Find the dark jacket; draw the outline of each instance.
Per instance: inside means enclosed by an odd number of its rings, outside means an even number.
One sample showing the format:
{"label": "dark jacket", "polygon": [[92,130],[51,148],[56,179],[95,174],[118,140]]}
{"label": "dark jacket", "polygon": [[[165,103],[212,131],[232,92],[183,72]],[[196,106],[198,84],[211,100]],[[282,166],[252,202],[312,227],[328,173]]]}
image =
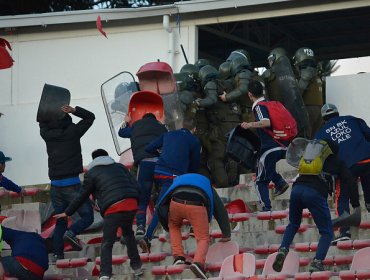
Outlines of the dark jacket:
{"label": "dark jacket", "polygon": [[179,175],[191,172],[192,173],[198,172],[200,161],[200,154],[201,146],[197,137],[193,135],[188,129],[183,128],[178,130],[167,132],[147,145],[145,149],[148,152],[154,152],[160,148],[162,151],[156,164],[155,171],[161,173],[169,175]]}
{"label": "dark jacket", "polygon": [[145,158],[151,158],[156,157],[159,155],[157,151],[150,153],[145,151],[145,146],[155,139],[157,138],[167,131],[166,126],[157,121],[155,117],[149,116],[144,116],[143,118],[133,123],[131,127],[126,124],[126,127],[120,129],[118,133],[120,137],[126,138],[130,138],[132,151],[135,164],[136,166],[139,161]]}
{"label": "dark jacket", "polygon": [[37,264],[41,267],[46,271],[48,268],[48,254],[46,246],[44,241],[40,235],[36,233],[32,232],[27,232],[23,231],[15,230],[2,226],[2,239],[7,242],[10,246],[12,251],[11,254],[14,257],[22,257],[32,261]]}
{"label": "dark jacket", "polygon": [[124,199],[131,198],[139,199],[139,191],[140,187],[135,179],[127,169],[121,164],[116,162],[108,156],[102,156],[94,159],[88,167],[88,171],[85,175],[82,187],[79,194],[69,205],[65,212],[69,216],[73,214],[84,202],[92,193],[95,198],[99,206],[101,215],[104,216],[105,211],[113,204]]}
{"label": "dark jacket", "polygon": [[93,123],[95,118],[94,114],[80,107],[76,107],[75,116],[82,118],[83,119],[76,124],[73,123],[71,117],[67,114],[64,119],[58,121],[54,121],[46,123],[40,123],[40,134],[46,143],[48,156],[49,178],[52,180],[58,180],[77,176],[83,172],[83,164],[81,152],[80,138],[83,136]]}
{"label": "dark jacket", "polygon": [[157,211],[159,220],[164,229],[168,231],[168,221],[169,207],[172,196],[177,190],[186,191],[200,195],[204,199],[203,201],[207,208],[210,222],[213,215],[214,216],[222,232],[224,237],[231,237],[231,230],[227,212],[220,198],[215,190],[211,185],[209,179],[202,175],[198,174],[185,174],[175,178],[173,183],[159,201]]}

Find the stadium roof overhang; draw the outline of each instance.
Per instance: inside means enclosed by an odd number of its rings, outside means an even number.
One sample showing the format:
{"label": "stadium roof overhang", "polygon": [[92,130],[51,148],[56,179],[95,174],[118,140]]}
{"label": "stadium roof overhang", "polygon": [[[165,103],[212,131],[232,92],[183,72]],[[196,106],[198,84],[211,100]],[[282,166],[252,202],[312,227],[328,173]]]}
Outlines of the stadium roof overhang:
{"label": "stadium roof overhang", "polygon": [[108,21],[113,25],[158,22],[162,21],[162,16],[168,14],[181,16],[181,21],[191,21],[198,27],[199,33],[198,39],[199,57],[211,59],[214,63],[221,63],[233,49],[244,48],[251,53],[252,61],[255,66],[265,66],[268,53],[274,47],[284,47],[292,54],[298,47],[307,46],[314,50],[318,60],[325,60],[366,56],[370,56],[370,0],[354,0],[350,1],[320,0],[192,0],[194,1],[177,2],[171,5],[132,9],[114,9],[81,11],[54,13],[0,17],[0,35],[14,28],[21,28],[28,30],[47,27],[52,29],[61,28],[69,29],[76,23],[86,27],[96,20],[97,14],[101,15],[102,20]]}

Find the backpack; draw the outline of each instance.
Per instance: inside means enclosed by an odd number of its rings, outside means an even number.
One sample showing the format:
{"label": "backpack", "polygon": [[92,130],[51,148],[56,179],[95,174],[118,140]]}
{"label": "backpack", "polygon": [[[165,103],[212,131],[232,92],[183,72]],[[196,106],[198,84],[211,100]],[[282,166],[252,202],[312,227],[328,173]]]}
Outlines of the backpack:
{"label": "backpack", "polygon": [[271,125],[271,129],[266,129],[264,130],[276,140],[285,141],[290,141],[294,139],[298,132],[297,128],[297,124],[295,120],[291,114],[283,105],[283,104],[277,101],[262,101],[257,103],[263,105],[267,108],[270,118]]}
{"label": "backpack", "polygon": [[309,141],[299,162],[298,171],[300,175],[318,175],[323,172],[323,168],[325,161],[329,155],[333,154],[333,153],[327,142],[323,140],[319,140],[315,139]]}

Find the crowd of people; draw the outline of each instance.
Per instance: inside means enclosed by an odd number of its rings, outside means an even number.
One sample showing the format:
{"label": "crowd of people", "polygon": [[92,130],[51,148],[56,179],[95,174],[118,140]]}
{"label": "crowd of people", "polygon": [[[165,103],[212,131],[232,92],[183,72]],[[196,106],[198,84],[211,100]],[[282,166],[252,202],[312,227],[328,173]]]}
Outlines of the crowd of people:
{"label": "crowd of people", "polygon": [[[109,280],[112,276],[112,250],[118,228],[122,229],[122,243],[126,245],[131,267],[137,277],[144,273],[136,244],[149,253],[154,233],[159,223],[169,232],[174,264],[189,264],[191,269],[198,278],[207,279],[205,271],[205,258],[210,243],[209,224],[214,215],[223,235],[219,242],[228,242],[231,238],[231,230],[226,209],[215,189],[222,187],[231,187],[237,184],[239,173],[256,172],[255,186],[260,202],[260,211],[274,211],[269,195],[268,185],[272,181],[276,187],[272,196],[276,197],[289,190],[289,184],[276,170],[276,163],[285,157],[292,139],[277,134],[270,102],[281,102],[296,121],[297,131],[293,136],[306,138],[308,144],[300,158],[304,159],[298,168],[299,172],[291,191],[289,211],[289,223],[273,267],[277,272],[281,270],[291,244],[300,224],[303,208],[309,209],[321,235],[316,255],[310,266],[309,271],[324,271],[322,262],[326,255],[331,243],[350,238],[348,226],[341,228],[339,236],[335,238],[327,200],[328,195],[333,191],[331,174],[341,179],[336,189],[339,215],[350,212],[349,203],[357,210],[360,205],[356,178],[360,177],[366,207],[370,212],[370,129],[363,120],[352,116],[340,116],[337,107],[332,104],[323,104],[321,82],[317,74],[316,63],[313,51],[308,48],[301,48],[296,51],[291,64],[286,51],[280,47],[271,51],[268,57],[270,67],[261,76],[252,66],[250,56],[245,50],[234,50],[218,70],[203,58],[193,64],[186,64],[176,76],[178,83],[178,93],[184,113],[181,129],[169,131],[150,111],[133,123],[128,112],[118,133],[120,137],[130,138],[137,178],[123,165],[114,161],[103,148],[91,152],[92,159],[82,183],[79,176],[83,171],[80,139],[93,124],[96,115],[83,108],[66,105],[60,108],[65,118],[39,123],[41,136],[46,144],[51,189],[50,196],[57,220],[53,238],[53,262],[64,258],[64,241],[72,245],[73,249],[78,250],[82,248],[77,236],[93,223],[93,211],[90,196],[96,201],[103,219],[103,239],[101,247],[101,261],[100,280]],[[226,155],[229,132],[237,126],[255,132],[261,141],[256,168],[248,170]],[[21,279],[40,279],[47,268],[41,256],[23,255],[14,255],[20,266],[8,268],[8,262],[3,261],[4,271]],[[197,246],[195,258],[189,263],[184,254],[180,229],[184,218],[191,223]],[[24,190],[2,175],[6,162],[12,160],[0,151],[0,184],[9,190],[20,192]],[[155,211],[147,229],[146,212],[154,191],[156,194]],[[77,211],[81,218],[68,226],[67,218]],[[308,163],[318,160],[322,164],[313,168]],[[70,114],[82,119],[77,123],[73,123]],[[316,151],[313,158],[305,158],[310,150]],[[9,229],[3,228],[3,240]],[[33,276],[24,276],[24,268]],[[137,226],[134,234],[133,225],[135,217]],[[295,103],[291,103],[291,96],[296,96]],[[14,254],[20,251],[12,247]]]}

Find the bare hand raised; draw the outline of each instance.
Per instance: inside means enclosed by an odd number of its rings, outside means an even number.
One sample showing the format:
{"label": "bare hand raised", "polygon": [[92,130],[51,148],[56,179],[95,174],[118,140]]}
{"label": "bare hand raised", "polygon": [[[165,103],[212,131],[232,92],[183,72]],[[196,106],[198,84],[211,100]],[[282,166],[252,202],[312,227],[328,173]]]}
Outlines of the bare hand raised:
{"label": "bare hand raised", "polygon": [[73,113],[77,110],[75,108],[68,105],[65,105],[61,107],[61,110],[66,113]]}

